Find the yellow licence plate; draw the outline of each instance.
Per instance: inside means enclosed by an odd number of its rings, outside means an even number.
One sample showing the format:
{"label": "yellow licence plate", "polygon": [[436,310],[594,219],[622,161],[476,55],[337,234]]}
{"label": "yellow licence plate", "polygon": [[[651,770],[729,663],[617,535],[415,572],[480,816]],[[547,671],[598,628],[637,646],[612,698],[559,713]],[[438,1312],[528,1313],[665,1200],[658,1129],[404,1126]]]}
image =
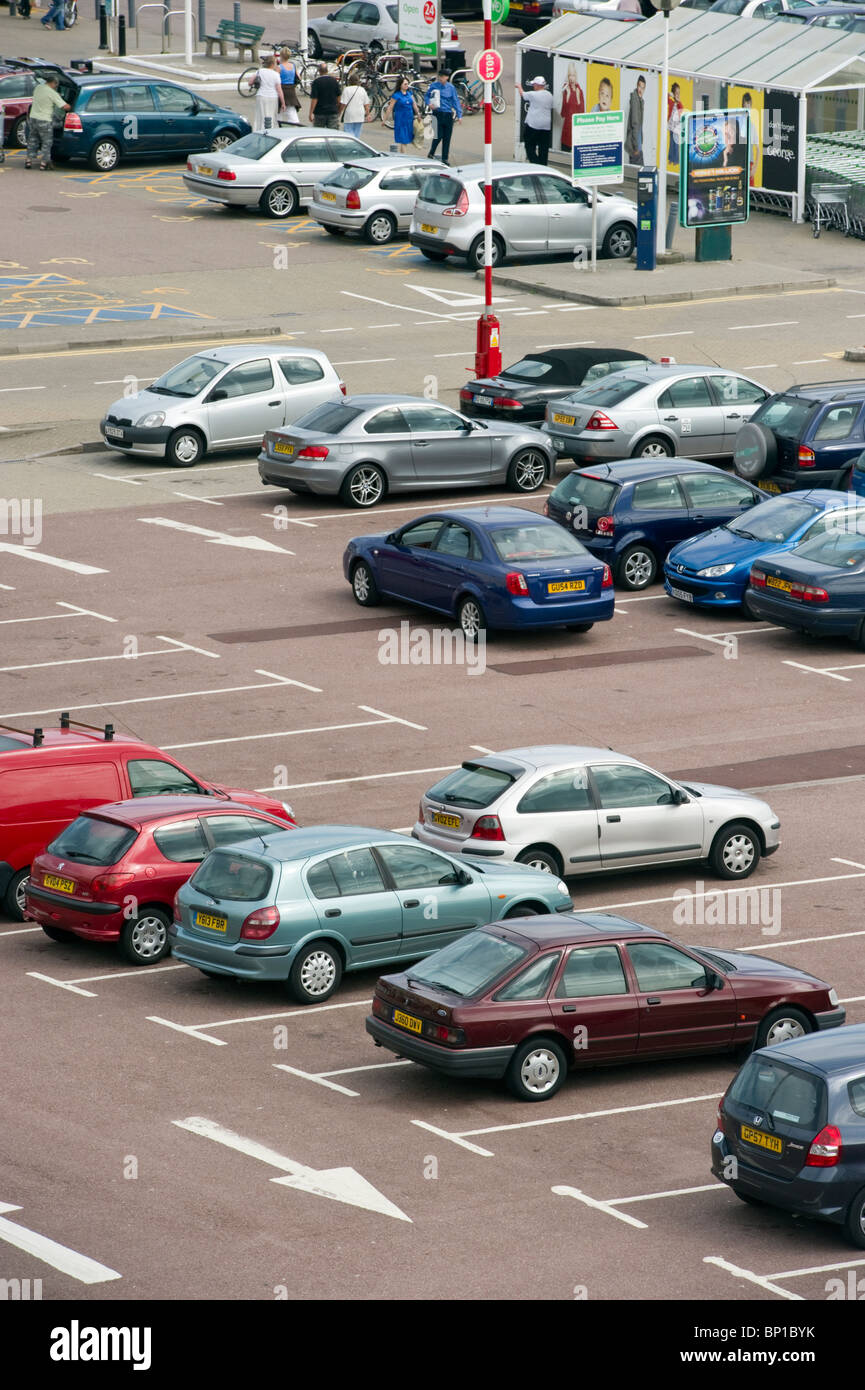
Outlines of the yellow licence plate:
{"label": "yellow licence plate", "polygon": [[778,1137],[752,1128],[748,1126],[742,1125],[740,1131],[742,1140],[752,1144],[766,1149],[774,1153],[781,1153],[783,1148],[782,1140]]}
{"label": "yellow licence plate", "polygon": [[336,195],[332,193],[326,192],[322,192],[320,195],[322,201],[329,201],[336,202]]}
{"label": "yellow licence plate", "polygon": [[44,881],[45,887],[66,893],[74,893],[75,887],[75,881],[54,875],[44,875]]}
{"label": "yellow licence plate", "polygon": [[458,829],[461,822],[460,817],[441,813],[433,813],[431,817],[432,822],[449,828]]}
{"label": "yellow licence plate", "polygon": [[198,175],[212,177],[213,175],[213,169],[209,166],[198,166],[196,171]]}
{"label": "yellow licence plate", "polygon": [[559,413],[553,413],[553,422],[559,424],[570,426],[575,426],[575,417],[573,416]]}
{"label": "yellow licence plate", "polygon": [[294,454],[294,445],[277,442],[273,444],[273,452],[290,456]]}
{"label": "yellow licence plate", "polygon": [[396,1025],[418,1034],[422,1033],[422,1021],[409,1015],[403,1013],[397,1010],[394,1010],[393,1020]]}
{"label": "yellow licence plate", "polygon": [[768,575],[766,582],[768,587],[787,592],[791,592],[792,586],[790,582],[774,577]]}
{"label": "yellow licence plate", "polygon": [[439,229],[432,225],[428,224],[421,224],[421,228],[422,232],[429,234],[437,235]]}
{"label": "yellow licence plate", "polygon": [[760,481],[757,486],[765,492],[775,494],[780,494],[781,490],[778,484],[771,481]]}
{"label": "yellow licence plate", "polygon": [[585,581],[565,581],[552,583],[548,583],[548,593],[558,593],[572,591],[580,591],[585,590]]}
{"label": "yellow licence plate", "polygon": [[215,916],[198,911],[195,916],[195,925],[217,931],[226,932],[227,928],[227,919],[221,916]]}

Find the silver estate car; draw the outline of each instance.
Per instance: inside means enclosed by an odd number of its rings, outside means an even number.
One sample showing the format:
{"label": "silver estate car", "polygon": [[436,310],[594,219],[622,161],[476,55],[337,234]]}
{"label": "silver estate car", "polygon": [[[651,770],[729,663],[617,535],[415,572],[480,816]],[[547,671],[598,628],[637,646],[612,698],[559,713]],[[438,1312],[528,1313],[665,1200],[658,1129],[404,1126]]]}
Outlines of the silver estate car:
{"label": "silver estate car", "polygon": [[409,228],[421,183],[428,172],[441,168],[441,161],[403,155],[384,157],[374,160],[352,160],[334,171],[316,186],[314,198],[309,207],[309,214],[333,236],[351,232],[361,233],[372,245],[384,245]]}
{"label": "silver estate car", "polygon": [[259,444],[266,429],[288,423],[321,403],[340,400],[346,387],[323,351],[244,343],[203,350],[170,369],[148,388],[113,402],[99,426],[106,444],[125,453],[163,458],[175,466],[188,467],[200,461],[208,450]]}
{"label": "silver estate car", "polygon": [[[319,58],[325,55],[335,55],[355,49],[367,48],[374,54],[397,48],[399,32],[398,27],[398,7],[395,0],[349,0],[349,2],[325,17],[314,16],[308,23],[308,50],[310,58]],[[449,20],[442,18],[440,22],[440,49],[445,50],[456,46],[458,34]]]}
{"label": "silver estate car", "polygon": [[764,387],[734,371],[702,365],[661,365],[651,363],[635,365],[548,403],[543,428],[559,454],[578,460],[607,460],[631,457],[668,457],[683,452],[690,458],[705,459],[733,454],[736,432],[770,394]]}
{"label": "silver estate car", "polygon": [[502,859],[545,869],[557,877],[706,860],[720,879],[743,879],[752,873],[762,856],[774,853],[779,845],[779,820],[766,802],[735,789],[699,783],[679,783],[627,756],[606,749],[560,745],[517,748],[463,762],[428,791],[421,799],[419,818],[411,833],[416,839],[450,853]]}
{"label": "silver estate car", "polygon": [[237,141],[221,154],[208,153],[189,157],[183,179],[190,192],[230,207],[256,207],[272,218],[282,219],[296,214],[300,206],[310,201],[316,184],[347,160],[376,156],[378,152],[366,143],[335,130],[295,127],[283,134],[253,133]]}
{"label": "silver estate car", "polygon": [[[492,169],[493,265],[505,257],[570,255],[591,246],[592,193],[559,171],[530,164],[494,161]],[[431,175],[422,184],[408,238],[429,260],[442,261],[455,254],[465,256],[472,268],[483,266],[484,220],[484,166],[478,162]],[[598,243],[601,255],[616,258],[628,258],[634,249],[636,234],[636,204],[623,196],[598,193]]]}
{"label": "silver estate car", "polygon": [[504,484],[523,495],[537,491],[552,472],[555,455],[548,439],[536,429],[510,422],[473,420],[434,400],[403,395],[360,395],[316,408],[296,422],[290,430],[268,430],[259,459],[259,473],[263,483],[287,488],[297,494],[339,495],[346,505],[370,508],[391,492]]}

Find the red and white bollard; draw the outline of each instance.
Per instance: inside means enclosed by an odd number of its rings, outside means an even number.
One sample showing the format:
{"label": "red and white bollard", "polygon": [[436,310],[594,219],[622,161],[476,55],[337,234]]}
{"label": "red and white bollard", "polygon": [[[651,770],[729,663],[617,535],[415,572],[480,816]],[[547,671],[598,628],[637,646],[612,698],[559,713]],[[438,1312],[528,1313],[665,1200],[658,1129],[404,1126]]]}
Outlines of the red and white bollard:
{"label": "red and white bollard", "polygon": [[497,376],[503,366],[500,345],[500,325],[492,310],[493,299],[492,286],[492,84],[500,78],[503,66],[501,57],[492,47],[492,31],[491,0],[484,0],[484,49],[475,60],[475,69],[484,86],[484,187],[485,207],[484,252],[485,308],[478,321],[475,372],[477,379]]}

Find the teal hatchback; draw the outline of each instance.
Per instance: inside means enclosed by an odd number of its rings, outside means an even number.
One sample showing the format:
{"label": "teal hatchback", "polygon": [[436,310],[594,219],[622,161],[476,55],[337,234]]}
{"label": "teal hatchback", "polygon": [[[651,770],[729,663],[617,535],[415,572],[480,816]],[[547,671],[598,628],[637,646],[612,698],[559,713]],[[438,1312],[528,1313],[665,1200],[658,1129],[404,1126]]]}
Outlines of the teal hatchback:
{"label": "teal hatchback", "polygon": [[175,897],[175,919],[169,932],[174,957],[208,975],[284,983],[292,997],[302,1004],[321,1003],[334,993],[344,972],[409,961],[431,953],[473,929],[500,919],[573,910],[566,884],[547,873],[520,865],[497,865],[449,855],[392,832],[336,824],[269,834],[257,839],[213,850]]}

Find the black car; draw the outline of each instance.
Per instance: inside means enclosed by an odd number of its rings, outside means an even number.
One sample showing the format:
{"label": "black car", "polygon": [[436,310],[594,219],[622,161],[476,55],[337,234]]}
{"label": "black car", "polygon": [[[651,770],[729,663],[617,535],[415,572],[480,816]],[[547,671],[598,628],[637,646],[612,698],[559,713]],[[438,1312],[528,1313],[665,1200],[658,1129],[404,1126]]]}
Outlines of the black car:
{"label": "black car", "polygon": [[852,1244],[865,1249],[865,1024],[815,1033],[754,1052],[739,1071],[719,1104],[717,1126],[711,1142],[712,1173],[746,1203],[768,1205],[843,1226]]}
{"label": "black car", "polygon": [[460,390],[460,407],[465,414],[481,418],[493,416],[523,422],[543,420],[547,403],[563,393],[611,373],[624,369],[633,361],[651,361],[642,353],[618,348],[564,348],[528,354],[495,377],[471,381]]}
{"label": "black car", "polygon": [[770,396],[738,431],[735,438],[734,465],[739,476],[756,483],[763,491],[776,494],[800,489],[821,487],[845,489],[850,486],[853,463],[865,446],[865,381],[852,380],[803,384]]}

